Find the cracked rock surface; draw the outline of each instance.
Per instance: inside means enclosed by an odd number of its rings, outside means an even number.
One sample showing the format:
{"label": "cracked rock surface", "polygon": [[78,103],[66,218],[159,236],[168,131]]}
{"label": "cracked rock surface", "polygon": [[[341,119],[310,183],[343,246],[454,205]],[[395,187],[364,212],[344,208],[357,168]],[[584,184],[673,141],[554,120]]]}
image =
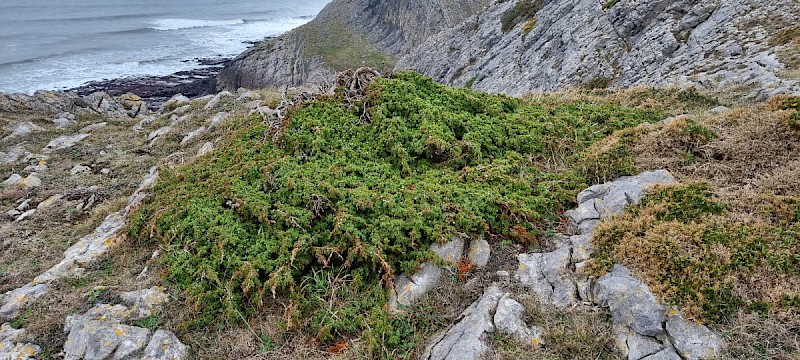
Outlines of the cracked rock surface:
{"label": "cracked rock surface", "polygon": [[796,78],[785,74],[788,69],[778,55],[784,49],[768,43],[773,28],[789,27],[800,19],[800,3],[792,1],[722,0],[697,1],[693,0],[664,1],[632,0],[610,1],[584,0],[544,0],[541,10],[529,18],[536,19],[531,22],[522,21],[507,32],[503,31],[501,24],[502,17],[522,0],[495,3],[487,10],[431,38],[398,61],[396,70],[415,70],[431,77],[438,82],[453,86],[470,86],[475,89],[518,96],[532,92],[557,90],[595,82],[614,87],[630,87],[637,86],[660,87],[738,88],[754,97],[764,97],[778,93],[800,93],[800,85]]}

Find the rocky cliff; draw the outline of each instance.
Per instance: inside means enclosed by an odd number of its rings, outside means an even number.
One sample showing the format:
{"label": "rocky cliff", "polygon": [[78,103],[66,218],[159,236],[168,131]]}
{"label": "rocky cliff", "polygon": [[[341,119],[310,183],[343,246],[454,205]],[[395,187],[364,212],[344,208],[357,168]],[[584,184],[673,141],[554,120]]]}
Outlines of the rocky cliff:
{"label": "rocky cliff", "polygon": [[456,26],[489,4],[491,0],[407,0],[391,1],[369,0],[334,0],[322,10],[315,20],[278,38],[263,42],[236,58],[218,77],[218,88],[224,89],[271,87],[323,82],[336,72],[361,66],[368,66],[378,69],[392,69],[398,57],[404,55],[433,35]]}
{"label": "rocky cliff", "polygon": [[797,80],[799,47],[791,42],[792,27],[800,17],[800,1],[713,0],[709,1],[687,0],[670,1],[616,0],[609,1],[589,0],[499,1],[486,11],[432,38],[398,61],[396,69],[412,69],[430,76],[442,83],[516,95],[583,85],[591,87],[672,86],[694,85],[709,88],[736,88],[750,95],[768,95],[774,92],[800,92]]}

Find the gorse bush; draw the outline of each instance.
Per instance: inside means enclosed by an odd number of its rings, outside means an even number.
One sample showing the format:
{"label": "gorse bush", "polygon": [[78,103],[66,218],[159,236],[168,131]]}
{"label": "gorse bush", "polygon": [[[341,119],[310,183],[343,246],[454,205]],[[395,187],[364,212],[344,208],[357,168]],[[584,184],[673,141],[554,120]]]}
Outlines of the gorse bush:
{"label": "gorse bush", "polygon": [[[578,102],[549,106],[435,84],[431,79],[409,72],[374,81],[363,104],[347,104],[338,96],[322,97],[291,111],[276,141],[272,141],[267,124],[257,118],[243,119],[241,129],[228,136],[211,156],[177,169],[164,169],[152,196],[135,215],[129,233],[142,241],[158,241],[165,250],[166,280],[183,289],[198,315],[196,325],[203,326],[222,317],[231,321],[248,317],[277,297],[290,301],[288,317],[296,324],[312,330],[323,343],[360,334],[374,356],[401,357],[413,348],[421,325],[412,318],[389,316],[384,309],[387,286],[395,273],[414,271],[421,262],[430,259],[429,244],[460,234],[498,239],[510,237],[513,229],[537,236],[558,224],[560,213],[586,184],[572,167],[575,153],[619,129],[660,118],[660,113]],[[371,115],[368,123],[361,116],[366,110]]]}

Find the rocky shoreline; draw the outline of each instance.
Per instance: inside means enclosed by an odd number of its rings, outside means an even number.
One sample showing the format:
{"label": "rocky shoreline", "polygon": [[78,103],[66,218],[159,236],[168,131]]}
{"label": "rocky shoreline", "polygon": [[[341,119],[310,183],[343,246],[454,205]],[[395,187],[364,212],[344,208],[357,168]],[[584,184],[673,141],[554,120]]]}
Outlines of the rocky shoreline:
{"label": "rocky shoreline", "polygon": [[228,58],[222,59],[200,59],[186,60],[186,62],[195,61],[201,67],[191,70],[178,72],[164,76],[155,76],[133,77],[94,81],[79,87],[66,90],[76,92],[79,96],[84,96],[99,92],[104,92],[112,96],[118,96],[128,93],[135,94],[147,102],[154,109],[178,93],[190,97],[197,97],[215,93],[217,74],[232,60]]}

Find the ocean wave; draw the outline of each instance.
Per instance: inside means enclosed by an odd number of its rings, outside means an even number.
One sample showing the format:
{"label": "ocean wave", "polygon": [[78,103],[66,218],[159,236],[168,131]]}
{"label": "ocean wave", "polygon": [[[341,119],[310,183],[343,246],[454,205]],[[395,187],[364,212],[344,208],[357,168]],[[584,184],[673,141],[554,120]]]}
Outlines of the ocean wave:
{"label": "ocean wave", "polygon": [[167,31],[196,28],[213,27],[237,25],[243,24],[246,22],[242,19],[228,20],[205,20],[183,19],[159,19],[150,23],[155,26],[150,28],[161,31]]}

